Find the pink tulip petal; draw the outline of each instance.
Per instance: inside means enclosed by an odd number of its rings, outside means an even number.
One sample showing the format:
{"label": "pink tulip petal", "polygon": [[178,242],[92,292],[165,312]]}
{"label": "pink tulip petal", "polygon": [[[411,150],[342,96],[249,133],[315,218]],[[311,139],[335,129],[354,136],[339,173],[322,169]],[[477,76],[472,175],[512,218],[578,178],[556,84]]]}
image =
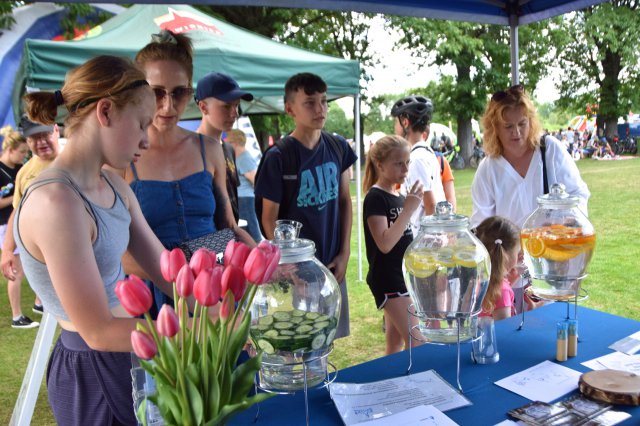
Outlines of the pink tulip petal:
{"label": "pink tulip petal", "polygon": [[157,330],[160,335],[164,336],[169,338],[174,336],[178,333],[179,329],[179,320],[173,308],[169,304],[164,304],[160,310],[157,318],[156,325]]}
{"label": "pink tulip petal", "polygon": [[160,262],[160,266],[162,275],[165,280],[166,281],[170,283],[173,282],[170,272],[170,251],[165,249],[161,254]]}
{"label": "pink tulip petal", "polygon": [[131,334],[131,342],[133,349],[135,353],[139,358],[147,360],[152,359],[156,355],[157,351],[157,346],[153,339],[147,334],[141,331],[135,330]]}
{"label": "pink tulip petal", "polygon": [[192,294],[193,290],[194,282],[194,276],[192,271],[189,265],[185,263],[178,273],[175,283],[176,285],[176,291],[179,297],[188,298]]}

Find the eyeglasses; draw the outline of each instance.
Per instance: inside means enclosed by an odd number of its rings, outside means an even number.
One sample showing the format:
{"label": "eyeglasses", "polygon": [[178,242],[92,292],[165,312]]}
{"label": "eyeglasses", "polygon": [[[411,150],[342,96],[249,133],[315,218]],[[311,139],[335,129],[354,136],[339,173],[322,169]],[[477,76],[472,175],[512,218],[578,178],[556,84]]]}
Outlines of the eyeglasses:
{"label": "eyeglasses", "polygon": [[495,92],[492,96],[491,100],[494,101],[499,102],[504,99],[509,95],[519,96],[523,94],[525,89],[523,85],[519,84],[510,87],[507,90]]}
{"label": "eyeglasses", "polygon": [[158,87],[154,87],[153,90],[156,98],[156,102],[160,103],[169,95],[174,103],[181,103],[193,95],[194,91],[191,87],[176,87],[170,92],[163,88]]}

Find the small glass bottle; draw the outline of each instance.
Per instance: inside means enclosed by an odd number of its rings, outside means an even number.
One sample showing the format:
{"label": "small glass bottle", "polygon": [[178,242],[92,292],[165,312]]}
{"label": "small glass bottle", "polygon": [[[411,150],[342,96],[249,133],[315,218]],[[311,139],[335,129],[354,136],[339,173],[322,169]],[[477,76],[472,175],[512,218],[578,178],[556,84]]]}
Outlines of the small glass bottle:
{"label": "small glass bottle", "polygon": [[563,321],[557,323],[557,343],[556,360],[561,362],[567,360],[568,343],[567,341],[568,323]]}
{"label": "small glass bottle", "polygon": [[568,347],[567,353],[568,357],[573,357],[577,356],[578,349],[577,344],[578,346],[578,321],[574,319],[566,321],[568,322],[568,343],[567,347]]}

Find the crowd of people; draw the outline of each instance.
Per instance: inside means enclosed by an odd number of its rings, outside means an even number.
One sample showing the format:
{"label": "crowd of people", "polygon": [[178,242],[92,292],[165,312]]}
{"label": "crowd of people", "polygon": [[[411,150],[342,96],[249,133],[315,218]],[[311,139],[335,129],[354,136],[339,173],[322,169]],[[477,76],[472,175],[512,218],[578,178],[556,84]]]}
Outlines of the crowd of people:
{"label": "crowd of people", "polygon": [[[358,158],[343,137],[323,131],[327,115],[327,85],[318,74],[302,73],[290,77],[284,88],[284,107],[294,123],[293,131],[265,152],[260,164],[245,151],[245,134],[232,128],[240,112],[240,101],[254,99],[230,76],[212,71],[193,85],[193,51],[189,37],[164,30],[139,52],[134,61],[101,55],[70,71],[62,88],[53,92],[38,92],[25,95],[27,117],[21,125],[22,135],[5,130],[0,170],[3,188],[12,186],[1,201],[3,224],[2,269],[8,280],[14,326],[35,326],[20,310],[20,283],[24,273],[46,311],[56,317],[62,329],[47,370],[48,397],[58,424],[132,424],[130,334],[139,320],[128,316],[115,298],[115,282],[132,272],[146,279],[154,292],[156,313],[164,303],[171,303],[171,286],[161,276],[159,260],[163,249],[185,246],[202,237],[222,238],[222,230],[231,230],[231,236],[253,247],[261,238],[273,239],[276,219],[291,219],[302,223],[300,236],[315,242],[317,258],[332,272],[341,289],[342,302],[337,337],[349,336],[349,308],[346,278],[352,227],[352,207],[349,170]],[[409,347],[406,311],[410,303],[402,272],[403,252],[417,234],[422,216],[434,214],[436,203],[446,201],[456,206],[453,174],[445,159],[436,155],[429,142],[433,103],[427,96],[408,96],[394,104],[395,134],[383,137],[370,148],[365,168],[364,230],[369,271],[367,279],[376,307],[384,313],[387,354]],[[543,134],[532,103],[521,85],[493,94],[483,117],[487,158],[480,164],[472,185],[473,211],[470,222],[491,255],[492,273],[482,314],[500,319],[515,313],[513,287],[518,279],[519,245],[517,233],[527,215],[536,208],[536,197],[547,191],[542,181],[565,183],[568,192],[579,197],[585,213],[589,193],[567,149],[553,136]],[[193,95],[203,119],[195,133],[177,125]],[[57,108],[65,108],[66,147],[58,152]],[[34,156],[20,168],[28,147]],[[238,226],[239,220],[247,221],[246,230]],[[38,298],[33,309],[42,311]]]}

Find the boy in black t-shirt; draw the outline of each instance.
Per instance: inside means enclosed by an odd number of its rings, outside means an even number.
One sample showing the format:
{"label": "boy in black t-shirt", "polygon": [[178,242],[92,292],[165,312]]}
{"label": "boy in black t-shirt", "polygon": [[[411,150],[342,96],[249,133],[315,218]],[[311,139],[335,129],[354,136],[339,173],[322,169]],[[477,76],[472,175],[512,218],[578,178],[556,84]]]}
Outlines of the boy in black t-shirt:
{"label": "boy in black t-shirt", "polygon": [[286,212],[280,212],[283,196],[282,154],[276,146],[266,152],[255,185],[256,199],[262,198],[262,215],[258,219],[261,223],[267,239],[272,239],[276,220],[280,218],[295,220],[302,223],[300,237],[312,240],[316,246],[316,257],[332,271],[341,288],[342,298],[341,311],[336,338],[349,335],[348,304],[345,276],[350,253],[350,239],[352,223],[352,209],[349,188],[349,168],[357,159],[344,138],[333,136],[342,147],[340,155],[322,132],[327,117],[327,85],[319,76],[307,72],[291,76],[285,86],[285,111],[293,118],[296,127],[284,141],[294,150],[299,165],[294,202]]}

